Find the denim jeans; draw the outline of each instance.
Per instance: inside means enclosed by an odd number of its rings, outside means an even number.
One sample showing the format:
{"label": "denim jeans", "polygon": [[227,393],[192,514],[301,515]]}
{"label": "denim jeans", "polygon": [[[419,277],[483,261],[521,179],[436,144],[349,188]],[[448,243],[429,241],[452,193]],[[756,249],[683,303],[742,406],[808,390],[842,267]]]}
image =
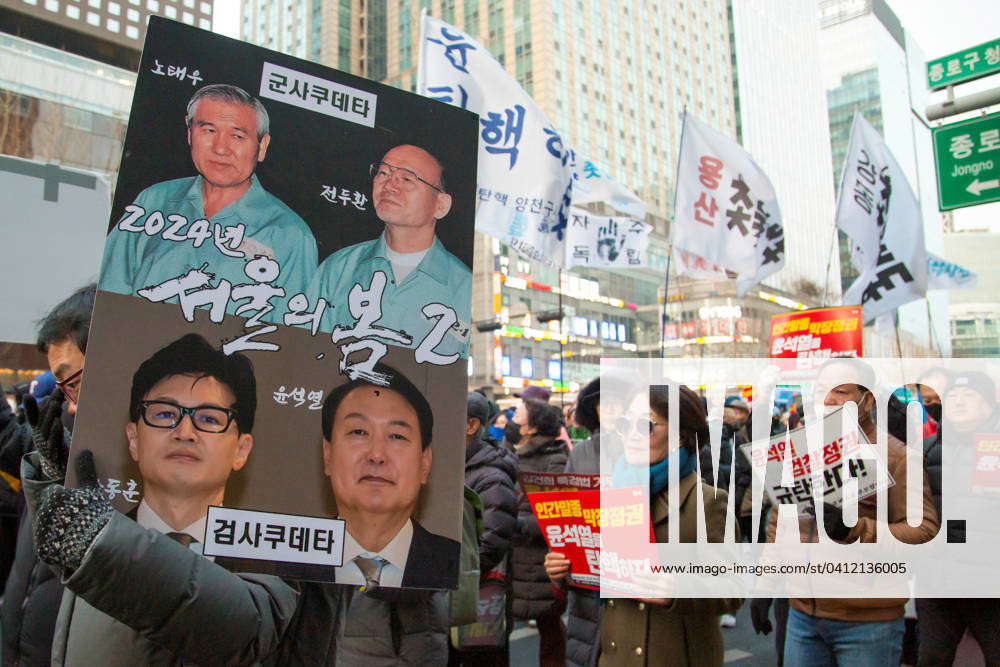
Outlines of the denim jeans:
{"label": "denim jeans", "polygon": [[858,621],[843,621],[810,616],[792,608],[789,612],[784,653],[784,667],[883,667],[899,664],[904,626],[903,618],[891,621],[866,622]]}

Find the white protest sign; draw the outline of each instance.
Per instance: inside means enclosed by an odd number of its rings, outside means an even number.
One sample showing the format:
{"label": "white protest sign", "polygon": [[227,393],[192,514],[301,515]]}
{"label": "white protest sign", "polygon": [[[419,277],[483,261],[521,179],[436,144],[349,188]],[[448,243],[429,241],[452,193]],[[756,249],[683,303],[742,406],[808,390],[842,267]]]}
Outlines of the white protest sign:
{"label": "white protest sign", "polygon": [[[764,481],[765,490],[773,505],[798,504],[801,511],[813,504],[812,469],[820,467],[823,481],[823,502],[842,508],[844,501],[844,486],[849,480],[857,479],[857,500],[876,494],[878,489],[876,466],[871,463],[879,460],[873,446],[866,441],[861,429],[844,429],[842,422],[843,409],[839,409],[827,415],[820,424],[800,428],[774,436],[754,454],[752,442],[740,446],[751,464],[754,474]],[[810,438],[823,438],[822,460],[812,462],[808,444]],[[792,486],[781,484],[785,458],[790,458]],[[888,473],[888,487],[896,483]]]}

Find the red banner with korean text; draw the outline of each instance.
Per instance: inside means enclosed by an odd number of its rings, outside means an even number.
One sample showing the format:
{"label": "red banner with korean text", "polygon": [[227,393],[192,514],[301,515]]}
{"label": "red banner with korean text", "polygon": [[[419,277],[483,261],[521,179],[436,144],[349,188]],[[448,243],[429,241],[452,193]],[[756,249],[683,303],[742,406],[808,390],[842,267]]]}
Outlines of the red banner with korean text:
{"label": "red banner with korean text", "polygon": [[861,318],[861,308],[857,306],[844,306],[793,312],[771,316],[770,358],[811,358],[824,359],[832,357],[861,357],[863,337]]}
{"label": "red banner with korean text", "polygon": [[975,434],[975,466],[972,478],[972,492],[976,495],[983,495],[1000,496],[1000,433],[992,433],[988,434]]}
{"label": "red banner with korean text", "polygon": [[[645,544],[652,540],[648,507],[641,488],[626,488],[600,491],[528,492],[528,498],[550,550],[564,554],[571,562],[570,585],[598,590],[601,585],[613,587],[614,580],[630,581],[635,572],[649,572],[649,557],[636,562],[620,557],[614,552],[602,551],[601,526],[609,526],[617,529],[616,535],[627,534],[629,544]],[[604,493],[604,512],[602,516],[601,497]]]}

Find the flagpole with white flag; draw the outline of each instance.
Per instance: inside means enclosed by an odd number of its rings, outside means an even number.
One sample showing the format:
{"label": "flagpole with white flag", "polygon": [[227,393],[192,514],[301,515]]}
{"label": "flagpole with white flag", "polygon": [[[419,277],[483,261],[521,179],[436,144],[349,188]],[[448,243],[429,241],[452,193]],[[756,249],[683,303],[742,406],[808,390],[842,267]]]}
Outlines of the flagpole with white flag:
{"label": "flagpole with white flag", "polygon": [[674,213],[675,236],[673,246],[737,274],[737,296],[743,296],[753,286],[783,268],[785,260],[784,234],[781,214],[774,189],[768,177],[741,145],[685,112],[678,167]]}
{"label": "flagpole with white flag", "polygon": [[900,166],[880,135],[860,113],[855,111],[848,151],[842,174],[835,225],[850,237],[852,249],[851,260],[860,275],[843,295],[843,304],[861,304],[866,324],[886,313],[894,312],[902,305],[927,296],[927,265],[922,216],[919,203]]}
{"label": "flagpole with white flag", "polygon": [[428,15],[423,15],[421,32],[420,94],[479,113],[480,132],[478,160],[476,230],[501,240],[525,256],[552,266],[562,266],[565,255],[564,247],[575,166],[575,154],[562,140],[543,111],[483,45],[456,27]]}

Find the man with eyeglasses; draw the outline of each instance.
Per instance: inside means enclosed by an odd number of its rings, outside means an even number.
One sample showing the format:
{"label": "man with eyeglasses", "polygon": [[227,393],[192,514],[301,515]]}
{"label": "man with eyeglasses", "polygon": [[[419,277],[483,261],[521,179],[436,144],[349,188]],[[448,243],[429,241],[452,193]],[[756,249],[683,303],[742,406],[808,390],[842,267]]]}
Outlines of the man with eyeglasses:
{"label": "man with eyeglasses", "polygon": [[[101,589],[102,582],[78,573],[90,558],[121,558],[124,563],[164,548],[161,540],[168,539],[200,555],[204,538],[208,506],[222,504],[229,475],[244,467],[253,446],[252,431],[256,408],[256,384],[250,360],[242,354],[225,355],[197,334],[188,334],[154,353],[134,374],[129,403],[129,421],[125,427],[129,452],[141,472],[143,499],[126,518],[117,515],[96,487],[92,496],[70,502],[76,507],[69,524],[56,527],[65,508],[46,505],[46,499],[78,491],[52,487],[65,475],[65,467],[50,459],[45,447],[26,461],[26,466],[38,462],[47,479],[25,474],[25,489],[31,505],[36,505],[36,542],[40,558],[58,568],[67,584],[56,625],[52,658],[55,663],[130,664],[173,663],[177,658],[133,622],[127,625],[107,614],[102,596],[115,594]],[[177,597],[186,598],[188,593],[171,590],[141,603],[166,615]],[[295,599],[287,590],[284,595],[293,603]],[[144,530],[136,531],[130,518]]]}
{"label": "man with eyeglasses", "polygon": [[[369,303],[381,304],[380,316],[373,322],[376,326],[405,334],[412,341],[405,346],[416,348],[427,338],[432,351],[440,355],[467,354],[472,275],[469,267],[447,250],[435,234],[437,225],[451,210],[452,198],[448,193],[442,164],[425,149],[406,143],[389,150],[380,161],[371,165],[372,199],[377,216],[386,226],[378,238],[341,249],[323,261],[310,287],[311,297],[324,297],[330,304],[324,324],[331,332],[338,324],[348,330],[354,328],[360,316],[353,312],[348,296],[355,285],[366,291],[384,282],[379,302],[376,295],[368,295]],[[440,304],[454,312],[454,322],[442,336],[429,337],[441,317],[437,311],[424,312],[429,304]]]}

